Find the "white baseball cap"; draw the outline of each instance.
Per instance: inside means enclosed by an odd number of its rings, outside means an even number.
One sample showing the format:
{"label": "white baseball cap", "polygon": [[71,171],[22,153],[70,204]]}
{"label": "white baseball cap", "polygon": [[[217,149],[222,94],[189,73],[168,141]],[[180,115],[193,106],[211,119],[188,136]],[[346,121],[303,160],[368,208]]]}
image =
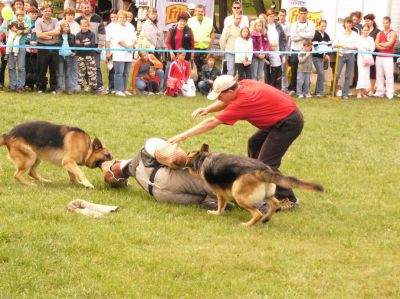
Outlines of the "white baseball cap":
{"label": "white baseball cap", "polygon": [[195,4],[191,3],[188,4],[188,9],[191,10],[192,9],[196,9],[196,8]]}
{"label": "white baseball cap", "polygon": [[218,77],[217,77],[214,82],[212,91],[208,94],[207,98],[210,100],[216,100],[222,92],[226,91],[234,85],[235,85],[236,81],[233,76],[229,75],[222,75]]}

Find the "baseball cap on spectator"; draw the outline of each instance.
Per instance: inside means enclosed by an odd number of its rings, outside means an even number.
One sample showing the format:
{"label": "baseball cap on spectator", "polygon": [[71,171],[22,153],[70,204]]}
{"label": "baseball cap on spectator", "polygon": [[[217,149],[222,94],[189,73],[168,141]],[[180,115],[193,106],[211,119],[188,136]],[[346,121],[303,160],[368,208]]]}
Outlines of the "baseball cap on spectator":
{"label": "baseball cap on spectator", "polygon": [[207,98],[210,100],[216,100],[222,92],[226,91],[232,87],[236,84],[236,82],[233,76],[229,75],[222,75],[218,77],[217,77],[214,82],[212,91],[208,94]]}
{"label": "baseball cap on spectator", "polygon": [[188,8],[189,10],[196,9],[195,5],[193,3],[189,3],[188,6]]}

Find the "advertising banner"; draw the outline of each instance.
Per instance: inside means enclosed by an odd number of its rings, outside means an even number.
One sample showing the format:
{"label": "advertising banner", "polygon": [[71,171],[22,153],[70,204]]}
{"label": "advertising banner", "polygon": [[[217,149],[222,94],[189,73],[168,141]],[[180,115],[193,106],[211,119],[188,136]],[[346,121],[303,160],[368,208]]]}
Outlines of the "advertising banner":
{"label": "advertising banner", "polygon": [[213,20],[214,14],[214,0],[189,0],[191,1],[183,0],[170,1],[157,1],[158,20],[158,24],[160,28],[164,31],[166,31],[173,26],[176,22],[178,15],[183,12],[187,11],[187,6],[191,3],[195,5],[201,4],[206,7],[206,16]]}

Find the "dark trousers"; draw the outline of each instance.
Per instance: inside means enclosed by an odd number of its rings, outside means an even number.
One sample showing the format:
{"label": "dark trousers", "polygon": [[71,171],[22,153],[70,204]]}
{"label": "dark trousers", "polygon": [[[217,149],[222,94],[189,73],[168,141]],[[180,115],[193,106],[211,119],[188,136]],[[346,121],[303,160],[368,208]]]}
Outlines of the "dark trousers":
{"label": "dark trousers", "polygon": [[251,65],[245,66],[241,63],[235,63],[235,67],[238,73],[238,80],[240,81],[244,79],[251,79]]}
{"label": "dark trousers", "polygon": [[154,81],[149,81],[147,84],[147,91],[150,92],[156,93],[160,92],[160,87],[158,82]]}
{"label": "dark trousers", "polygon": [[297,77],[298,63],[299,63],[298,59],[298,55],[296,52],[295,54],[291,54],[290,58],[291,74],[291,80],[290,84],[288,88],[289,91],[295,91],[296,93],[297,83]]}
{"label": "dark trousers", "polygon": [[270,67],[270,71],[271,85],[280,90],[281,90],[282,86],[282,66],[279,66],[275,67]]}
{"label": "dark trousers", "polygon": [[46,91],[47,79],[46,75],[47,73],[47,69],[49,69],[50,75],[50,90],[55,91],[57,87],[57,79],[58,57],[58,50],[54,49],[38,49],[37,59],[38,67],[38,72],[37,87],[39,91]]}
{"label": "dark trousers", "polygon": [[109,91],[113,91],[114,89],[114,76],[115,72],[113,67],[112,69],[108,71],[108,79],[109,83],[108,85]]}
{"label": "dark trousers", "polygon": [[[295,139],[299,136],[302,131],[304,123],[302,114],[298,109],[287,117],[270,128],[262,130],[258,130],[255,134],[250,137],[248,141],[248,157],[261,161],[275,170],[279,170],[282,158]],[[281,200],[287,198],[291,201],[296,202],[296,197],[291,189],[287,189],[277,186],[276,193],[276,198]]]}
{"label": "dark trousers", "polygon": [[[198,81],[200,80],[201,74],[201,69],[204,64],[205,64],[205,60],[207,55],[207,53],[195,53],[194,58],[194,62],[196,66],[199,80]],[[201,49],[195,48],[195,50],[203,50],[205,49]]]}
{"label": "dark trousers", "polygon": [[264,82],[267,84],[272,85],[271,82],[271,68],[270,64],[265,63],[264,68]]}
{"label": "dark trousers", "polygon": [[[38,75],[37,55],[37,53],[28,53],[27,51],[25,58],[26,81],[25,85],[30,88],[33,89],[36,83]],[[47,82],[46,80],[46,84],[47,86]]]}
{"label": "dark trousers", "polygon": [[5,74],[5,72],[7,64],[7,60],[5,60],[5,55],[1,55],[1,59],[0,64],[1,62],[0,69],[0,84],[4,86]]}

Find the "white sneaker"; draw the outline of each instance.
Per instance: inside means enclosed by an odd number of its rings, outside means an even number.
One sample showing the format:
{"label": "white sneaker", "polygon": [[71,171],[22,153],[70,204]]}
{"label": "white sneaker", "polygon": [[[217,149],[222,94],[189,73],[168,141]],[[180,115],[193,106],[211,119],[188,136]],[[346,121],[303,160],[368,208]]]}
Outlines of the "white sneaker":
{"label": "white sneaker", "polygon": [[124,93],[125,92],[119,91],[114,94],[117,96],[126,97],[126,94]]}
{"label": "white sneaker", "polygon": [[373,94],[373,97],[383,97],[383,94],[380,94],[377,93]]}
{"label": "white sneaker", "polygon": [[307,94],[306,97],[307,98],[312,98],[312,95],[311,94]]}
{"label": "white sneaker", "polygon": [[304,98],[304,95],[299,95],[298,98]]}
{"label": "white sneaker", "polygon": [[132,92],[131,94],[130,92],[126,90],[125,92],[124,90],[125,95],[128,96],[132,96]]}
{"label": "white sneaker", "polygon": [[390,95],[387,95],[388,100],[392,100],[393,99],[393,95],[392,94],[388,94]]}
{"label": "white sneaker", "polygon": [[336,93],[337,98],[338,97],[341,97],[342,95],[342,90],[338,90]]}
{"label": "white sneaker", "polygon": [[148,95],[152,96],[150,95],[154,95],[156,94],[152,92],[148,92]]}

